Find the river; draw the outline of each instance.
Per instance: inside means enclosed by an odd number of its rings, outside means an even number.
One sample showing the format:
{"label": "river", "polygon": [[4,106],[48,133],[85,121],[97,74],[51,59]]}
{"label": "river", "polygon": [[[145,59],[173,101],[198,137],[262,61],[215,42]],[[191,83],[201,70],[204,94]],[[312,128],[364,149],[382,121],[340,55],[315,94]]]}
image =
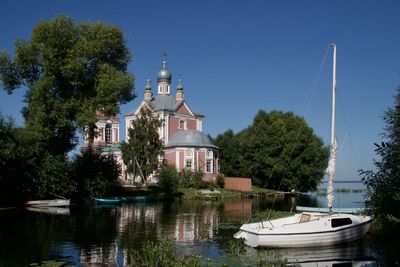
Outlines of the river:
{"label": "river", "polygon": [[[297,198],[277,199],[251,199],[216,201],[185,201],[142,203],[122,205],[97,205],[82,207],[72,206],[68,209],[60,210],[58,214],[41,213],[20,209],[0,210],[0,266],[26,266],[48,260],[62,261],[73,266],[128,266],[127,251],[141,247],[145,240],[158,241],[167,239],[172,241],[181,255],[200,255],[211,259],[215,265],[225,263],[229,266],[255,266],[261,262],[265,262],[277,257],[283,257],[290,262],[317,262],[333,258],[337,260],[341,258],[357,260],[373,264],[365,266],[379,266],[383,264],[380,247],[367,240],[340,247],[287,250],[253,249],[242,246],[240,257],[232,257],[232,252],[237,246],[233,237],[239,226],[231,221],[244,222],[255,211],[271,208],[289,211],[296,205],[321,205],[322,198],[316,193]],[[357,199],[360,193],[341,193],[341,200],[345,199],[344,194],[353,194],[351,204],[363,205],[361,199]],[[304,263],[296,266],[311,266]]]}

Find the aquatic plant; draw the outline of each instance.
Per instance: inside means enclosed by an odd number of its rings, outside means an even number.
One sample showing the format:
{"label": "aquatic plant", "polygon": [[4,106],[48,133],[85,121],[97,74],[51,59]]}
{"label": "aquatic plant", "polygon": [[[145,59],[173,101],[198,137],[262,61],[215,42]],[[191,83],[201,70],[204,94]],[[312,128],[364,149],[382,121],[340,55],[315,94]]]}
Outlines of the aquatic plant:
{"label": "aquatic plant", "polygon": [[157,243],[150,241],[146,241],[139,250],[128,250],[128,262],[130,266],[147,267],[192,267],[201,266],[201,262],[205,259],[199,256],[179,256],[176,251],[171,241],[162,241]]}

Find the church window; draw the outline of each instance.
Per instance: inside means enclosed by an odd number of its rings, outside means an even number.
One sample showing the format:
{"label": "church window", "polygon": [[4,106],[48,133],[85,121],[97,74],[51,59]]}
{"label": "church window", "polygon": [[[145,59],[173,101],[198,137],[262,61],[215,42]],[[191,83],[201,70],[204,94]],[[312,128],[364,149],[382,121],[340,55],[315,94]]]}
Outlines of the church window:
{"label": "church window", "polygon": [[186,121],[181,119],[182,120],[179,120],[178,130],[179,129],[186,129]]}
{"label": "church window", "polygon": [[185,163],[186,170],[187,169],[192,170],[192,159],[187,159]]}
{"label": "church window", "polygon": [[107,123],[105,129],[105,142],[107,143],[111,143],[112,141],[112,127],[110,123]]}
{"label": "church window", "polygon": [[206,161],[206,172],[208,173],[212,173],[213,169],[212,171],[212,160],[208,159]]}

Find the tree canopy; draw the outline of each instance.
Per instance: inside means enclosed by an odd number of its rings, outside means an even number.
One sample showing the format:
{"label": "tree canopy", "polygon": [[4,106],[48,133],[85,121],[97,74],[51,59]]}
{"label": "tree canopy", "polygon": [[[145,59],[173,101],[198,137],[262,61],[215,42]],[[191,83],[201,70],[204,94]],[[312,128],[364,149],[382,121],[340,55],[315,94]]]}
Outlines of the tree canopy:
{"label": "tree canopy", "polygon": [[139,115],[132,121],[132,125],[128,130],[128,136],[127,141],[121,144],[122,158],[127,168],[127,172],[135,177],[141,177],[145,183],[150,175],[160,166],[159,156],[163,155],[163,148],[164,150],[163,141],[159,138],[158,129],[164,123],[157,116],[153,116],[151,111],[147,109],[142,109]]}
{"label": "tree canopy", "polygon": [[382,136],[385,139],[379,144],[375,144],[375,151],[379,158],[378,160],[374,160],[375,170],[360,170],[360,174],[363,176],[363,180],[367,187],[372,207],[375,211],[376,218],[383,224],[382,230],[390,235],[396,233],[398,237],[400,233],[400,172],[400,86],[394,98],[394,107],[389,108],[384,114],[383,119],[385,126]]}
{"label": "tree canopy", "polygon": [[[0,196],[6,198],[7,196],[18,201],[37,198],[43,198],[53,194],[63,195],[69,197],[77,190],[77,184],[72,178],[79,168],[69,160],[68,154],[76,145],[77,131],[87,128],[93,134],[96,120],[96,112],[100,111],[106,115],[116,115],[119,110],[119,104],[128,102],[135,97],[133,89],[134,77],[126,71],[131,57],[122,31],[115,26],[98,22],[88,23],[76,23],[68,16],[60,15],[49,21],[40,21],[33,29],[29,40],[16,40],[14,57],[5,52],[0,52],[0,86],[10,94],[19,87],[26,88],[25,101],[26,105],[23,110],[25,126],[17,129],[9,120],[0,115],[0,134],[2,135],[0,151],[0,188],[7,193]],[[113,162],[100,157],[97,161],[87,165],[101,168],[105,165],[113,167],[112,177],[107,177],[108,180],[118,179],[118,169]],[[101,174],[95,178],[105,178]],[[80,161],[79,156],[75,161]]]}
{"label": "tree canopy", "polygon": [[100,111],[107,115],[115,115],[119,110],[119,104],[128,102],[134,98],[133,89],[133,76],[127,72],[127,65],[131,58],[122,31],[115,26],[98,22],[90,23],[76,23],[69,17],[61,15],[49,21],[41,21],[33,28],[30,40],[25,41],[19,40],[15,42],[15,59],[3,51],[0,55],[0,80],[3,88],[11,93],[17,88],[23,86],[27,88],[25,99],[26,105],[23,112],[26,127],[33,129],[36,135],[51,154],[60,154],[70,151],[75,145],[74,138],[76,130],[89,126],[93,127],[96,120],[96,111]]}
{"label": "tree canopy", "polygon": [[254,118],[252,125],[235,135],[230,129],[224,133],[217,136],[214,142],[220,148],[221,162],[221,172],[227,176],[246,177],[253,178],[254,183],[264,187],[283,190],[289,190],[293,189],[304,191],[315,189],[322,178],[327,165],[329,154],[329,149],[323,143],[321,139],[317,137],[302,117],[296,116],[291,112],[271,111],[270,113],[260,110]]}

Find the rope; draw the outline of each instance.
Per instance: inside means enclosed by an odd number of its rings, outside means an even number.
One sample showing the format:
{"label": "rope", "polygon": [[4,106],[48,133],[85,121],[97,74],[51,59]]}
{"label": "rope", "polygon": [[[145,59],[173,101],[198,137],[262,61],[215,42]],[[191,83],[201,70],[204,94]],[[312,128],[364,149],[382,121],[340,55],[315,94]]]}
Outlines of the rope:
{"label": "rope", "polygon": [[[337,91],[337,95],[339,99],[339,105],[342,117],[343,117],[344,125],[345,125],[346,133],[345,137],[347,140],[347,136],[348,137],[350,144],[350,148],[354,158],[356,166],[358,171],[360,168],[357,157],[355,151],[352,139],[350,133],[344,110],[341,98],[340,97],[340,92]],[[344,146],[344,141],[343,144],[342,146]]]}

